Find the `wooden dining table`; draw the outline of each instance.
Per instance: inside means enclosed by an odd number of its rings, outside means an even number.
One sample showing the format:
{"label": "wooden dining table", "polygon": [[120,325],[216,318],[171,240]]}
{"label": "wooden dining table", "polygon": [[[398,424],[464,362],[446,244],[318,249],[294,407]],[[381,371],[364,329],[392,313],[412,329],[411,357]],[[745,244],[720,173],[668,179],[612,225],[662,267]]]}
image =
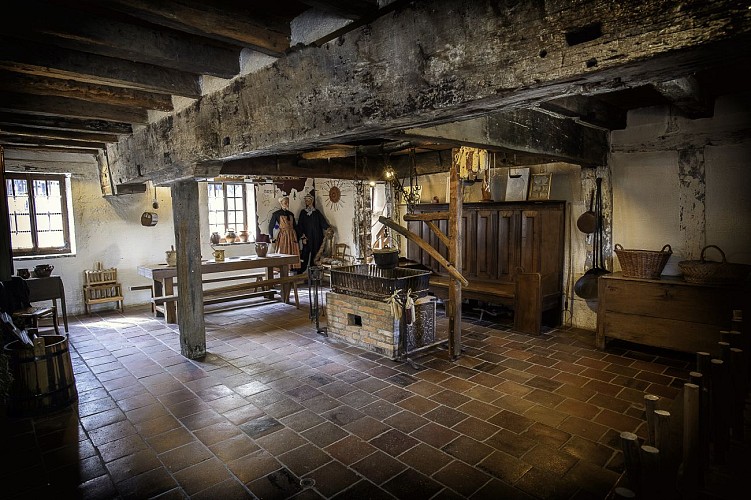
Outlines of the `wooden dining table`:
{"label": "wooden dining table", "polygon": [[[299,256],[295,255],[276,253],[268,253],[264,258],[254,255],[234,257],[229,257],[222,261],[217,261],[213,259],[201,261],[201,277],[217,273],[227,273],[228,279],[245,278],[250,278],[254,275],[241,273],[238,277],[237,272],[259,269],[264,269],[263,280],[258,282],[256,286],[263,286],[264,281],[273,282],[280,282],[280,300],[284,303],[289,303],[289,296],[292,283],[283,279],[289,276],[290,266],[299,262]],[[153,299],[157,305],[155,309],[155,315],[164,317],[167,323],[177,323],[176,288],[177,267],[165,263],[138,265],[138,274],[153,281]],[[219,279],[206,279],[203,283],[222,281]],[[277,270],[281,279],[273,279]]]}

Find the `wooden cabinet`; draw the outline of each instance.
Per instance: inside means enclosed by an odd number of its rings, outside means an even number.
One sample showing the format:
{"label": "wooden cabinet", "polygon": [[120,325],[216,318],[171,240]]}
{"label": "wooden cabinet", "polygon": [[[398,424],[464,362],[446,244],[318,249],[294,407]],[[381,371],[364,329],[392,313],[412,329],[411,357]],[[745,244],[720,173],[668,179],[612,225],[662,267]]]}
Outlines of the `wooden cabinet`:
{"label": "wooden cabinet", "polygon": [[641,344],[692,353],[699,351],[716,352],[721,330],[729,330],[733,309],[748,309],[751,293],[747,287],[729,287],[702,285],[689,283],[678,277],[665,277],[655,280],[623,277],[620,272],[601,276],[598,285],[597,347],[603,349],[608,338],[620,339]]}
{"label": "wooden cabinet", "polygon": [[[565,229],[565,201],[536,201],[532,202],[499,202],[467,203],[463,205],[462,222],[462,273],[471,284],[463,289],[462,297],[513,306],[514,302],[515,279],[520,267],[527,273],[540,273],[543,302],[543,310],[551,312],[548,323],[559,324],[562,300]],[[426,241],[448,259],[448,249],[429,228],[426,224],[420,221],[410,221],[407,228]],[[430,255],[412,242],[408,242],[406,256],[410,259],[420,263],[442,276],[448,275]],[[449,211],[447,204],[422,204],[415,207],[416,213]],[[440,229],[447,235],[447,220],[436,222]],[[430,283],[440,283],[439,279]]]}

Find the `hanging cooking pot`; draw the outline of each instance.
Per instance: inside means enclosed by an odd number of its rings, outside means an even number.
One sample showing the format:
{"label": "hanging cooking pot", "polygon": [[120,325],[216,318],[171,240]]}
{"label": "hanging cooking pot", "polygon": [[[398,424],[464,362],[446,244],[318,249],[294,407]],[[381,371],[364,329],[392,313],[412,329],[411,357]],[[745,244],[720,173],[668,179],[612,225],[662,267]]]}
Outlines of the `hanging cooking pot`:
{"label": "hanging cooking pot", "polygon": [[593,267],[577,280],[574,287],[574,291],[576,295],[586,300],[593,300],[598,298],[598,279],[601,275],[610,273],[605,269],[597,267]]}
{"label": "hanging cooking pot", "polygon": [[[589,210],[580,215],[577,221],[577,226],[580,231],[586,234],[591,234],[596,230],[597,224],[597,217],[593,209],[593,205],[595,196],[595,192],[594,188],[591,192]],[[596,181],[600,181],[599,177]]]}
{"label": "hanging cooking pot", "polygon": [[595,227],[593,239],[593,267],[577,280],[574,286],[574,291],[576,295],[586,300],[593,300],[598,298],[598,285],[599,277],[604,274],[608,274],[611,272],[600,266],[604,263],[603,250],[602,204],[601,195],[601,179],[597,178],[595,213]]}

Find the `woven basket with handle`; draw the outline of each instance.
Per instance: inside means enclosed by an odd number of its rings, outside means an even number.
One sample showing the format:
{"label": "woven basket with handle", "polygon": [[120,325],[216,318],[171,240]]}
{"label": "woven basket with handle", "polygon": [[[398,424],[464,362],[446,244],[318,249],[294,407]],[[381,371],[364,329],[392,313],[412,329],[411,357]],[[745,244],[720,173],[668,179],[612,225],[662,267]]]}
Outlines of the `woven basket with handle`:
{"label": "woven basket with handle", "polygon": [[[745,280],[751,271],[751,265],[727,262],[724,252],[717,245],[708,245],[703,248],[700,256],[700,260],[690,260],[680,261],[678,265],[683,274],[685,281],[692,283],[720,285],[728,285],[739,284]],[[705,259],[706,250],[710,248],[714,248],[721,254],[722,262],[710,261]]]}
{"label": "woven basket with handle", "polygon": [[616,244],[614,248],[622,269],[622,273],[624,277],[629,277],[651,279],[658,279],[672,254],[672,249],[668,243],[659,251],[624,249],[620,244]]}

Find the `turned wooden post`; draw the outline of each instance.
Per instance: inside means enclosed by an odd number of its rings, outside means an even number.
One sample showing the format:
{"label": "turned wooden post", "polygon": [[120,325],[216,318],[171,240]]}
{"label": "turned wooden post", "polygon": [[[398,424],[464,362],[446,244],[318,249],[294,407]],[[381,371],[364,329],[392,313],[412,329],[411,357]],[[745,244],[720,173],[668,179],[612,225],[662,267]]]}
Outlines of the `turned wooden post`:
{"label": "turned wooden post", "polygon": [[740,331],[728,330],[730,331],[720,331],[722,341],[728,343],[732,349],[732,347],[739,348],[743,348],[742,335]]}
{"label": "turned wooden post", "polygon": [[711,355],[709,352],[700,351],[696,353],[696,371],[704,375],[704,376],[708,376],[709,374]]}
{"label": "turned wooden post", "polygon": [[663,460],[662,464],[663,466],[667,465],[665,462],[668,458],[670,454],[670,421],[671,413],[665,410],[655,410],[654,413],[655,424],[654,422],[655,432],[654,430],[655,441],[654,446],[660,450],[660,454]]}
{"label": "turned wooden post", "polygon": [[720,354],[719,359],[722,359],[725,363],[729,362],[729,354],[731,346],[728,342],[721,341],[716,344],[718,345]]}
{"label": "turned wooden post", "polygon": [[682,496],[686,500],[697,500],[699,490],[702,486],[701,449],[701,431],[700,404],[701,394],[699,385],[691,383],[684,383],[683,412],[683,438],[682,461],[679,474],[680,478],[679,486]]}
{"label": "turned wooden post", "polygon": [[647,444],[654,447],[655,441],[655,421],[654,412],[656,408],[656,404],[659,399],[659,396],[648,394],[644,396],[645,411],[645,415],[647,423],[647,427],[648,435]]}
{"label": "turned wooden post", "polygon": [[698,389],[698,429],[699,439],[697,455],[698,455],[698,467],[703,470],[705,462],[705,457],[709,455],[710,431],[710,403],[708,387],[709,383],[709,378],[698,372],[690,372],[690,385],[696,385]]}
{"label": "turned wooden post", "polygon": [[660,472],[660,451],[655,447],[647,445],[643,445],[640,449],[640,482],[639,497],[645,499],[652,499],[656,500],[662,497]]}
{"label": "turned wooden post", "polygon": [[729,428],[727,415],[730,407],[730,399],[728,394],[727,371],[727,365],[720,359],[711,359],[711,363],[710,417],[712,430],[711,435],[713,451],[713,456],[715,463],[724,463],[729,441]]}
{"label": "turned wooden post", "polygon": [[743,350],[739,348],[730,348],[730,354],[729,369],[731,382],[732,402],[732,413],[730,417],[731,434],[734,439],[741,441],[743,440],[744,419],[744,412],[745,402],[748,391],[747,380],[747,369],[746,364],[748,361]]}
{"label": "turned wooden post", "polygon": [[620,438],[621,446],[624,457],[624,468],[630,485],[635,489],[639,484],[639,480],[640,462],[639,458],[640,454],[640,446],[638,440],[638,436],[634,433],[625,431],[620,433]]}

